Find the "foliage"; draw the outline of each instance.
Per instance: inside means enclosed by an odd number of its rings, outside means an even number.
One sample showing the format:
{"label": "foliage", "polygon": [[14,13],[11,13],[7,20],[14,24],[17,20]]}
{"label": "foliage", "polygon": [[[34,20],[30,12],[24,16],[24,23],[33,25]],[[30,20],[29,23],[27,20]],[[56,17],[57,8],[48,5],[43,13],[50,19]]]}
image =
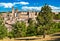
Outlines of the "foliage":
{"label": "foliage", "polygon": [[[47,5],[46,5],[42,7],[40,12],[37,17],[37,22],[38,28],[41,24],[43,28],[43,35],[45,35],[47,30],[51,29],[50,28],[50,26],[53,20],[53,16],[51,8]],[[44,38],[45,38],[45,37],[44,36]]]}
{"label": "foliage", "polygon": [[37,26],[37,35],[42,35],[43,33],[43,26],[41,24],[38,28]]}
{"label": "foliage", "polygon": [[0,19],[0,39],[2,39],[7,36],[7,29],[3,23],[3,19],[1,17]]}
{"label": "foliage", "polygon": [[50,26],[50,30],[47,30],[47,34],[52,34],[58,32],[60,32],[60,21],[59,23],[53,22]]}
{"label": "foliage", "polygon": [[31,19],[29,20],[29,24],[27,28],[27,36],[35,36],[37,34],[36,31],[37,30],[35,21]]}
{"label": "foliage", "polygon": [[12,32],[14,33],[12,33],[13,37],[25,37],[26,35],[26,26],[25,22],[16,22],[13,26]]}
{"label": "foliage", "polygon": [[50,24],[52,22],[53,18],[52,12],[50,7],[47,5],[46,5],[42,7],[40,12],[37,17],[37,20],[38,24],[43,25]]}
{"label": "foliage", "polygon": [[14,34],[13,30],[8,33],[8,38],[11,38],[9,39],[14,38]]}

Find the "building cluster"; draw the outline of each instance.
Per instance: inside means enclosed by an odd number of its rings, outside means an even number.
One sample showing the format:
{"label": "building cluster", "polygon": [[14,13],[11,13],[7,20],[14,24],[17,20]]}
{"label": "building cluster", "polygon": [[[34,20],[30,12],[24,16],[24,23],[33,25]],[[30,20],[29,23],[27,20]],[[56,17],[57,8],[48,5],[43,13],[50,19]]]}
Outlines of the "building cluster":
{"label": "building cluster", "polygon": [[3,15],[5,26],[9,29],[7,30],[11,30],[12,26],[11,25],[15,23],[17,21],[22,21],[26,22],[26,25],[28,25],[28,20],[31,19],[36,20],[36,18],[38,14],[38,12],[34,12],[30,11],[29,12],[21,11],[21,12],[17,10],[19,9],[14,10],[13,6],[12,8],[12,12],[4,13],[2,13],[2,17]]}

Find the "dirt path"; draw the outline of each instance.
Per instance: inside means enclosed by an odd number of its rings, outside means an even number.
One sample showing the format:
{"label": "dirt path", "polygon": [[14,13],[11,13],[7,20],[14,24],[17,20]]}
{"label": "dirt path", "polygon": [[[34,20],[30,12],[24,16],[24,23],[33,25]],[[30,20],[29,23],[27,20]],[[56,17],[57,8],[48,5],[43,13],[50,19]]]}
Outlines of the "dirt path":
{"label": "dirt path", "polygon": [[50,38],[52,39],[46,41],[60,41],[60,32],[50,35]]}
{"label": "dirt path", "polygon": [[[0,40],[1,41],[60,41],[60,32],[57,33],[49,35],[46,35],[46,38],[42,38],[42,35],[41,37],[37,37],[35,36],[29,38],[35,38],[31,40],[16,40],[7,38],[2,40]],[[28,37],[27,36],[27,38],[28,38]]]}

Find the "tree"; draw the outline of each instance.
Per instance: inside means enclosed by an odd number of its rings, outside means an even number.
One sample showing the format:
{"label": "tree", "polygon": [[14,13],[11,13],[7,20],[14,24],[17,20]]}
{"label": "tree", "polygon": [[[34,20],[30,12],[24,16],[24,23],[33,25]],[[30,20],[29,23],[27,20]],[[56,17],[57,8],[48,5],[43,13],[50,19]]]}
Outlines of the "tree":
{"label": "tree", "polygon": [[38,26],[41,25],[43,26],[43,38],[45,38],[46,30],[47,30],[49,29],[49,25],[52,23],[53,19],[52,9],[47,5],[44,5],[41,9],[41,10],[38,15],[37,18],[37,22]]}
{"label": "tree", "polygon": [[26,26],[25,22],[16,22],[13,26],[12,32],[14,33],[12,33],[14,38],[19,37],[25,37],[26,35]]}
{"label": "tree", "polygon": [[27,36],[33,36],[37,34],[36,31],[36,24],[34,20],[30,19],[29,20],[29,24],[27,28]]}
{"label": "tree", "polygon": [[7,29],[3,23],[3,19],[1,17],[0,19],[0,39],[2,39],[7,36]]}

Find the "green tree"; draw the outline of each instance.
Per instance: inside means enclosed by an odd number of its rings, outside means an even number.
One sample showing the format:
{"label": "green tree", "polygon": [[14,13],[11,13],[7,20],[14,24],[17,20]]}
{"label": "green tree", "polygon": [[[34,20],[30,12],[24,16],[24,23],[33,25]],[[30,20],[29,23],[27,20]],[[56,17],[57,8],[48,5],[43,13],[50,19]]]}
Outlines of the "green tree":
{"label": "green tree", "polygon": [[2,39],[6,37],[7,35],[7,29],[3,23],[3,19],[1,17],[0,20],[0,39]]}
{"label": "green tree", "polygon": [[44,5],[41,9],[41,10],[38,15],[37,18],[37,22],[38,26],[41,25],[43,26],[43,38],[45,38],[46,30],[50,29],[49,25],[52,23],[53,19],[52,9],[47,5]]}
{"label": "green tree", "polygon": [[[11,33],[12,33],[14,38],[19,37],[25,37],[26,35],[26,26],[25,22],[16,22],[13,26],[12,32]],[[13,36],[11,34],[9,35]]]}
{"label": "green tree", "polygon": [[27,28],[27,36],[35,36],[37,34],[36,31],[36,24],[34,20],[30,19],[29,20],[29,24]]}

